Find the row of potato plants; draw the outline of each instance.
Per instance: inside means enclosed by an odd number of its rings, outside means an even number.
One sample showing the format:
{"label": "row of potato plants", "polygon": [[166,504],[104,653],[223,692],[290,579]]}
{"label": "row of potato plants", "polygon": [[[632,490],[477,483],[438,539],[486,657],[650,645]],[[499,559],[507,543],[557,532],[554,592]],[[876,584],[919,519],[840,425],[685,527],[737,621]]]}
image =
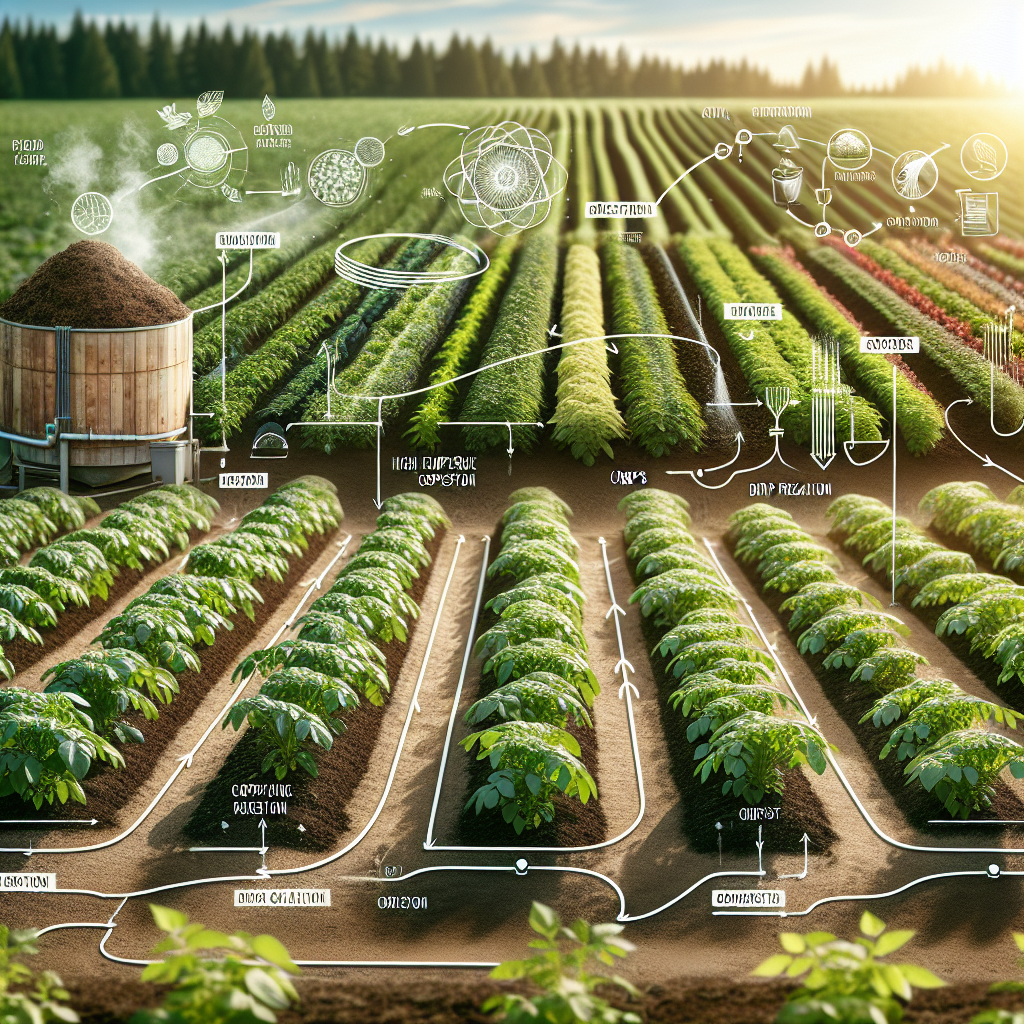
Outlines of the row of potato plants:
{"label": "row of potato plants", "polygon": [[654,488],[632,492],[619,505],[628,515],[624,535],[638,584],[630,600],[661,634],[652,654],[668,660],[665,669],[675,687],[667,701],[687,722],[686,739],[695,745],[696,774],[704,784],[713,776],[723,778],[722,793],[751,804],[760,804],[767,794],[781,794],[785,787],[785,772],[805,763],[820,776],[826,768],[827,741],[812,724],[776,712],[799,711],[795,701],[777,688],[773,660],[752,628],[737,621],[736,596],[694,546],[685,499]]}
{"label": "row of potato plants", "polygon": [[[159,719],[158,704],[169,704],[179,690],[179,675],[202,671],[197,646],[214,644],[217,631],[233,629],[231,618],[240,612],[255,618],[254,604],[263,600],[251,581],[258,576],[281,581],[291,559],[301,556],[308,535],[338,526],[342,512],[329,482],[306,476],[282,486],[259,507],[244,516],[233,532],[192,548],[187,560],[187,570],[163,577],[106,623],[95,645],[77,657],[50,667],[43,675],[43,693],[10,686],[0,690],[0,797],[14,794],[38,808],[44,803],[87,802],[81,783],[96,760],[121,769],[126,761],[115,743],[145,742],[143,732],[121,717],[131,709],[150,721]],[[193,508],[212,513],[212,500],[195,490],[191,496]]]}
{"label": "row of potato plants", "polygon": [[[865,238],[858,247],[858,251],[887,273],[896,276],[910,288],[899,289],[899,294],[952,332],[963,338],[975,347],[982,346],[985,326],[992,322],[992,316],[958,293],[947,288],[933,277],[906,259],[898,250],[899,242],[880,244]],[[1024,337],[1015,329],[1012,339],[1012,348],[1019,353],[1024,345]],[[928,301],[920,304],[921,297]]]}
{"label": "row of potato plants", "polygon": [[985,243],[979,243],[976,250],[984,260],[989,264],[1018,281],[1024,280],[1024,254],[1007,250],[998,245],[992,245]]}
{"label": "row of potato plants", "polygon": [[[0,570],[0,636],[5,642],[18,638],[38,646],[45,642],[39,631],[55,628],[61,615],[71,606],[88,607],[94,597],[105,603],[115,578],[123,568],[142,571],[145,562],[158,563],[170,558],[170,547],[188,548],[190,530],[209,531],[211,517],[219,509],[216,502],[187,485],[165,485],[122,503],[94,528],[82,529],[88,515],[100,512],[93,499],[68,496],[51,487],[22,492],[39,514],[40,522],[69,531],[56,540],[37,549],[26,566],[15,562]],[[17,668],[0,652],[0,672],[11,679]]]}
{"label": "row of potato plants", "polygon": [[[620,351],[618,366],[625,418],[632,440],[652,456],[663,456],[682,444],[694,450],[701,449],[706,427],[699,405],[691,393],[678,364],[675,341],[667,337],[635,337],[616,340]],[[669,335],[668,327],[649,272],[637,250],[609,236],[601,246],[601,258],[611,304],[609,317],[614,335]]]}
{"label": "row of potato plants", "polygon": [[[966,394],[988,411],[992,411],[998,428],[1002,430],[1016,429],[1024,417],[1024,389],[1000,369],[995,367],[978,352],[964,344],[960,339],[940,326],[931,318],[908,303],[885,284],[857,265],[843,254],[828,245],[809,252],[808,259],[821,269],[834,276],[872,306],[897,332],[919,337],[922,350],[936,367],[951,376]],[[995,395],[993,412],[991,394]]]}
{"label": "row of potato plants", "polygon": [[900,356],[887,357],[860,351],[860,340],[863,330],[833,297],[822,288],[798,261],[792,251],[772,246],[751,250],[757,264],[781,290],[786,299],[821,336],[838,341],[842,364],[879,410],[893,409],[893,364],[900,370],[895,377],[897,424],[908,450],[917,455],[930,451],[944,435],[943,410],[919,381]]}
{"label": "row of potato plants", "polygon": [[491,580],[508,578],[510,585],[486,604],[499,620],[479,637],[473,651],[483,659],[484,686],[493,684],[490,690],[470,707],[465,717],[470,726],[484,726],[460,741],[468,753],[477,747],[477,760],[488,760],[492,771],[466,804],[478,814],[496,807],[518,835],[555,820],[555,796],[578,799],[584,805],[597,796],[597,785],[582,759],[580,744],[567,727],[592,728],[591,707],[601,688],[587,661],[587,643],[581,629],[585,596],[579,585],[578,546],[568,527],[571,508],[546,487],[527,487],[512,493],[502,519],[501,549],[486,571]]}
{"label": "row of potato plants", "polygon": [[[461,279],[444,279],[411,287],[401,297],[394,307],[375,323],[361,351],[335,378],[330,420],[340,421],[339,427],[320,425],[329,420],[327,391],[314,393],[303,407],[302,420],[316,425],[302,427],[304,442],[328,452],[337,446],[372,447],[376,441],[378,411],[385,428],[397,419],[404,404],[402,400],[379,403],[374,396],[403,394],[415,388],[428,359],[437,348],[457,313],[470,283],[468,276]],[[441,274],[450,273],[457,278],[471,273],[475,265],[471,256],[459,250],[451,250],[440,256],[433,266]]]}
{"label": "row of potato plants", "polygon": [[[834,521],[833,532],[843,537],[843,545],[892,582],[894,560],[896,587],[914,594],[911,607],[929,609],[949,605],[938,617],[934,630],[939,637],[948,639],[962,635],[970,642],[970,650],[999,665],[999,685],[1015,677],[1024,682],[1024,587],[1003,576],[979,571],[970,553],[953,551],[928,537],[925,532],[903,516],[893,520],[891,508],[874,498],[849,494],[833,503],[827,513]],[[994,561],[1008,530],[1024,534],[1024,515],[1020,506],[997,501],[988,488],[980,484],[950,483],[931,490],[922,500],[921,509],[933,513],[936,528],[964,539]]]}
{"label": "row of potato plants", "polygon": [[[557,277],[559,258],[557,243],[549,234],[536,231],[522,244],[512,279],[503,297],[495,323],[480,358],[480,372],[474,376],[458,419],[465,423],[513,422],[527,424],[540,422],[544,401],[545,350],[548,344],[548,331]],[[504,426],[477,426],[464,427],[466,446],[471,451],[507,448],[508,432]],[[512,427],[513,448],[528,451],[537,443],[538,429],[528,425]],[[507,359],[514,360],[492,368],[488,365]]]}
{"label": "row of potato plants", "polygon": [[562,283],[561,342],[570,346],[563,349],[557,368],[556,409],[549,422],[555,428],[552,437],[555,444],[569,450],[573,457],[591,467],[602,452],[610,458],[615,457],[610,442],[625,437],[626,427],[611,388],[611,372],[604,335],[601,266],[599,258],[591,245],[575,244],[570,246],[566,256]]}
{"label": "row of potato plants", "polygon": [[431,497],[421,493],[405,493],[386,499],[374,530],[363,538],[355,555],[343,568],[329,590],[312,604],[310,611],[297,621],[298,635],[247,656],[235,669],[233,679],[258,675],[263,679],[257,694],[236,701],[221,724],[238,730],[246,722],[262,753],[261,773],[272,771],[279,780],[300,769],[312,777],[319,775],[313,749],[331,750],[335,738],[346,730],[343,714],[357,708],[364,698],[374,705],[382,706],[391,690],[385,655],[379,644],[407,638],[408,621],[419,616],[419,609],[407,592],[432,559],[426,547],[438,529],[450,525],[442,507]]}
{"label": "row of potato plants", "polygon": [[[358,354],[376,321],[386,314],[400,299],[403,293],[398,289],[383,287],[369,290],[358,304],[331,333],[323,337],[323,344],[314,351],[312,346],[307,346],[300,361],[303,365],[269,400],[258,414],[261,419],[274,419],[284,421],[284,417],[295,414],[295,418],[301,418],[300,409],[311,393],[324,388],[328,366],[332,369],[346,364]],[[424,269],[438,254],[438,243],[429,239],[414,239],[400,246],[387,264],[388,268],[406,271]]]}
{"label": "row of potato plants", "polygon": [[[994,781],[1006,767],[1015,778],[1024,778],[1024,748],[1007,736],[982,728],[989,721],[1015,728],[1016,717],[1013,711],[967,693],[949,679],[919,679],[918,670],[927,660],[904,643],[909,630],[897,616],[882,610],[871,596],[839,579],[834,567],[839,563],[832,551],[815,541],[782,509],[757,503],[730,515],[730,536],[738,560],[752,566],[764,589],[787,594],[779,609],[789,613],[789,631],[801,630],[796,645],[803,656],[821,658],[823,670],[846,678],[879,695],[861,720],[890,733],[879,755],[883,759],[893,752],[905,766],[906,785],[916,782],[935,796],[953,817],[965,817],[992,804]],[[856,524],[860,502],[843,497],[831,506],[844,531]],[[879,538],[873,533],[860,539],[867,546]]]}
{"label": "row of potato plants", "polygon": [[488,270],[478,281],[470,297],[464,306],[455,325],[438,350],[428,382],[431,387],[410,418],[410,423],[405,435],[414,448],[435,448],[440,442],[438,424],[452,420],[459,393],[459,386],[454,379],[471,370],[478,360],[486,338],[493,324],[511,273],[513,258],[521,240],[520,236],[514,235],[502,239],[491,254]]}
{"label": "row of potato plants", "polygon": [[23,554],[53,539],[61,533],[82,527],[88,517],[98,514],[100,510],[94,500],[86,496],[79,497],[65,494],[52,487],[36,487],[19,492],[17,497],[0,499],[0,565],[7,566],[18,564]]}

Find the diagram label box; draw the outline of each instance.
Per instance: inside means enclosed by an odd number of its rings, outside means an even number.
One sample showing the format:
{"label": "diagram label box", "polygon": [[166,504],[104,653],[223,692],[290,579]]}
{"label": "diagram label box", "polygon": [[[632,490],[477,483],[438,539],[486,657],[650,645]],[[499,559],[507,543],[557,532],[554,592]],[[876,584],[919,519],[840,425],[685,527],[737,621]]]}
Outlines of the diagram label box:
{"label": "diagram label box", "polygon": [[215,249],[279,249],[281,244],[281,232],[240,232],[218,231],[215,236]]}
{"label": "diagram label box", "polygon": [[56,873],[11,872],[9,873],[0,873],[0,891],[36,892],[55,891],[57,887]]}
{"label": "diagram label box", "polygon": [[780,909],[786,906],[786,897],[785,890],[759,889],[732,890],[714,889],[712,893],[712,908],[761,908]]}
{"label": "diagram label box", "polygon": [[290,889],[255,889],[234,891],[234,907],[264,907],[293,909],[298,908],[324,908],[331,907],[331,889],[288,888]]}
{"label": "diagram label box", "polygon": [[264,472],[260,473],[219,473],[219,488],[224,489],[255,489],[259,488],[266,489],[269,485],[269,473]]}
{"label": "diagram label box", "polygon": [[724,302],[724,319],[729,320],[761,320],[782,321],[782,303],[775,303]]}
{"label": "diagram label box", "polygon": [[657,214],[657,204],[653,202],[635,202],[615,201],[613,202],[590,202],[586,204],[585,213],[585,218],[589,219],[614,217],[619,218],[654,218]]}
{"label": "diagram label box", "polygon": [[920,338],[916,336],[873,336],[867,337],[861,336],[859,349],[861,353],[882,354],[920,354]]}

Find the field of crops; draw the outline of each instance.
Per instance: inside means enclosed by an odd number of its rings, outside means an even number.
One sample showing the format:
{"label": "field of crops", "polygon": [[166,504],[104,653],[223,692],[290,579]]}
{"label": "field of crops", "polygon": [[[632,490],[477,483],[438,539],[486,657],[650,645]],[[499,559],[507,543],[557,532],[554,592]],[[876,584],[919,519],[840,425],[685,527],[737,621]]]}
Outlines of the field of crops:
{"label": "field of crops", "polygon": [[[774,903],[716,903],[712,912],[750,917],[735,929],[709,918],[709,889],[786,893],[792,914],[814,913],[839,935],[876,896],[899,927],[929,927],[929,954],[962,981],[1002,977],[1022,895],[1016,876],[1024,828],[1024,491],[1017,430],[1024,417],[1024,186],[1013,160],[998,181],[999,235],[960,234],[961,141],[978,130],[999,134],[1011,154],[1024,150],[1019,104],[820,100],[811,118],[753,117],[749,101],[711,118],[696,101],[280,100],[277,119],[295,127],[290,157],[303,167],[339,139],[381,138],[387,151],[363,200],[340,210],[300,196],[208,196],[190,207],[147,193],[104,235],[194,309],[195,427],[210,444],[197,485],[157,486],[90,499],[39,486],[0,500],[0,870],[52,872],[83,901],[66,919],[103,921],[86,899],[129,896],[105,952],[138,959],[150,934],[149,893],[224,930],[277,913],[290,950],[315,965],[479,964],[505,954],[533,897],[595,920],[619,920],[677,974],[749,974],[779,931]],[[468,129],[509,119],[545,133],[568,182],[539,224],[507,235],[474,225],[443,181]],[[107,191],[143,168],[125,160],[161,140],[147,103],[4,103],[15,134],[46,136],[51,172],[97,147],[88,185]],[[0,181],[0,292],[7,294],[44,258],[73,240],[66,199],[81,183],[27,166]],[[885,154],[939,147],[940,185],[909,208],[890,183],[891,160],[876,153],[875,180],[828,180],[830,223],[865,237],[815,236],[823,141],[854,126]],[[334,892],[318,919],[233,903],[242,885],[259,891]],[[437,488],[403,469],[403,456],[479,457],[471,486]],[[794,123],[805,180],[798,204],[773,201],[779,129]],[[214,230],[281,231],[281,248],[218,255]],[[292,427],[287,460],[249,462],[253,434],[268,421]],[[277,158],[252,150],[247,188],[274,191]],[[655,203],[654,216],[586,217],[588,203]],[[917,337],[920,351],[861,351],[867,335]],[[215,475],[268,470],[268,488],[229,490]],[[244,126],[259,118],[259,103],[227,100],[224,116]],[[13,916],[60,922],[38,895]],[[782,308],[778,316],[735,319],[729,305]]]}
{"label": "field of crops", "polygon": [[[1011,167],[1000,181],[1000,234],[991,239],[959,237],[954,190],[972,182],[951,159],[943,164],[941,186],[913,207],[918,218],[936,218],[938,228],[886,228],[886,219],[907,217],[906,205],[889,185],[882,157],[873,181],[834,182],[829,216],[839,228],[821,243],[801,223],[817,218],[807,182],[801,203],[787,208],[771,201],[774,120],[740,116],[746,104],[736,103],[734,121],[705,119],[699,107],[658,103],[452,103],[445,117],[464,116],[471,126],[512,118],[545,132],[569,182],[542,226],[524,240],[503,241],[465,222],[440,177],[458,150],[459,136],[444,127],[393,137],[393,129],[439,115],[430,102],[346,101],[335,124],[332,102],[288,101],[299,153],[309,158],[340,128],[344,138],[374,133],[391,139],[368,201],[347,211],[322,207],[308,193],[295,205],[272,199],[235,208],[205,196],[194,217],[180,218],[165,203],[136,201],[138,217],[129,228],[115,223],[108,236],[197,310],[220,299],[220,268],[207,234],[214,228],[253,226],[282,229],[283,247],[256,254],[251,271],[243,252],[233,254],[226,292],[242,291],[227,309],[223,332],[217,309],[196,315],[196,404],[207,437],[247,438],[266,419],[305,422],[300,442],[324,451],[374,445],[377,421],[403,435],[412,452],[460,445],[476,453],[510,446],[503,421],[513,422],[512,447],[523,451],[547,443],[590,465],[630,445],[654,457],[700,452],[728,437],[705,403],[764,401],[769,389],[788,389],[791,400],[780,421],[791,441],[810,446],[816,349],[838,342],[841,388],[828,441],[876,442],[887,435],[895,385],[886,358],[858,351],[862,327],[920,336],[922,356],[896,362],[896,421],[905,446],[915,455],[931,451],[943,436],[942,407],[963,396],[975,400],[1002,430],[1024,416],[1020,371],[1024,342],[1017,313],[1005,355],[994,362],[984,354],[985,330],[1021,297],[1019,239],[1024,233],[1018,173]],[[418,285],[403,298],[389,288],[361,287],[334,274],[337,239],[381,232],[423,232],[466,237],[490,252],[492,269],[452,284]],[[883,152],[900,151],[907,124],[922,138],[962,134],[982,120],[1012,148],[1021,135],[1012,104],[933,106],[924,102],[820,102],[798,132],[823,141],[845,125],[859,126]],[[7,244],[6,288],[72,235],[54,173],[29,167],[1,198],[22,242]],[[72,157],[93,145],[92,182],[123,178],[128,127],[145,142],[156,130],[143,124],[143,111],[128,102],[78,105],[84,127],[54,135],[52,162],[66,178]],[[453,273],[451,252],[418,239],[389,236],[366,241],[354,252],[362,263],[405,273]],[[652,201],[661,196],[653,219],[586,218],[585,204],[594,201]],[[782,321],[723,320],[723,302],[784,303]],[[8,104],[16,129],[35,123],[38,111],[56,128],[62,105]],[[719,142],[741,151],[699,166],[680,182],[679,174],[711,154]],[[272,172],[265,156],[254,154],[252,185],[263,187]],[[815,144],[791,152],[813,175]],[[241,124],[253,116],[238,100],[222,110]],[[850,248],[839,231],[851,227],[873,235]],[[756,134],[744,148],[733,143],[741,121]],[[717,354],[692,341],[703,325]],[[586,340],[604,334],[625,336],[612,347]],[[939,250],[965,262],[937,262]],[[223,333],[227,379],[220,375]],[[461,433],[438,424],[469,423]]]}

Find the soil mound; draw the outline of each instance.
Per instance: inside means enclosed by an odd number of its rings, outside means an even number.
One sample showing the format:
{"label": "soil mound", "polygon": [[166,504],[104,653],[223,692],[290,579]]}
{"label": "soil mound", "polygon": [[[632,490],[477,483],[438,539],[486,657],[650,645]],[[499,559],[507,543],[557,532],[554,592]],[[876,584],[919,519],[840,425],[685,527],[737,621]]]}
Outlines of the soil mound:
{"label": "soil mound", "polygon": [[166,324],[187,318],[191,311],[167,288],[155,282],[111,244],[95,240],[82,240],[74,243],[45,261],[0,308],[0,317],[16,323],[45,327],[68,326],[75,328],[133,328]]}

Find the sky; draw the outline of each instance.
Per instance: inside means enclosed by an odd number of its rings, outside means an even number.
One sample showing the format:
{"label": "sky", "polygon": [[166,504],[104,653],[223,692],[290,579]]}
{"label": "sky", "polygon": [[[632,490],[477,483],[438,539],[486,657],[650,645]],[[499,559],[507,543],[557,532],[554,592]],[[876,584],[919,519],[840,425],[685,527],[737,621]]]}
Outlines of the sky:
{"label": "sky", "polygon": [[824,0],[556,0],[253,0],[176,0],[163,8],[150,0],[3,0],[2,14],[68,25],[75,8],[100,20],[124,18],[147,25],[156,11],[179,33],[202,17],[215,28],[230,20],[234,26],[303,34],[310,25],[333,36],[354,26],[360,35],[383,36],[405,50],[416,35],[443,47],[454,30],[479,40],[487,36],[507,52],[547,51],[552,39],[613,50],[624,44],[634,56],[656,53],[688,66],[722,56],[730,61],[746,58],[784,80],[798,80],[808,60],[818,62],[825,53],[837,62],[846,84],[869,85],[889,83],[910,64],[933,65],[941,58],[958,67],[967,65],[1024,90],[1024,0]]}

